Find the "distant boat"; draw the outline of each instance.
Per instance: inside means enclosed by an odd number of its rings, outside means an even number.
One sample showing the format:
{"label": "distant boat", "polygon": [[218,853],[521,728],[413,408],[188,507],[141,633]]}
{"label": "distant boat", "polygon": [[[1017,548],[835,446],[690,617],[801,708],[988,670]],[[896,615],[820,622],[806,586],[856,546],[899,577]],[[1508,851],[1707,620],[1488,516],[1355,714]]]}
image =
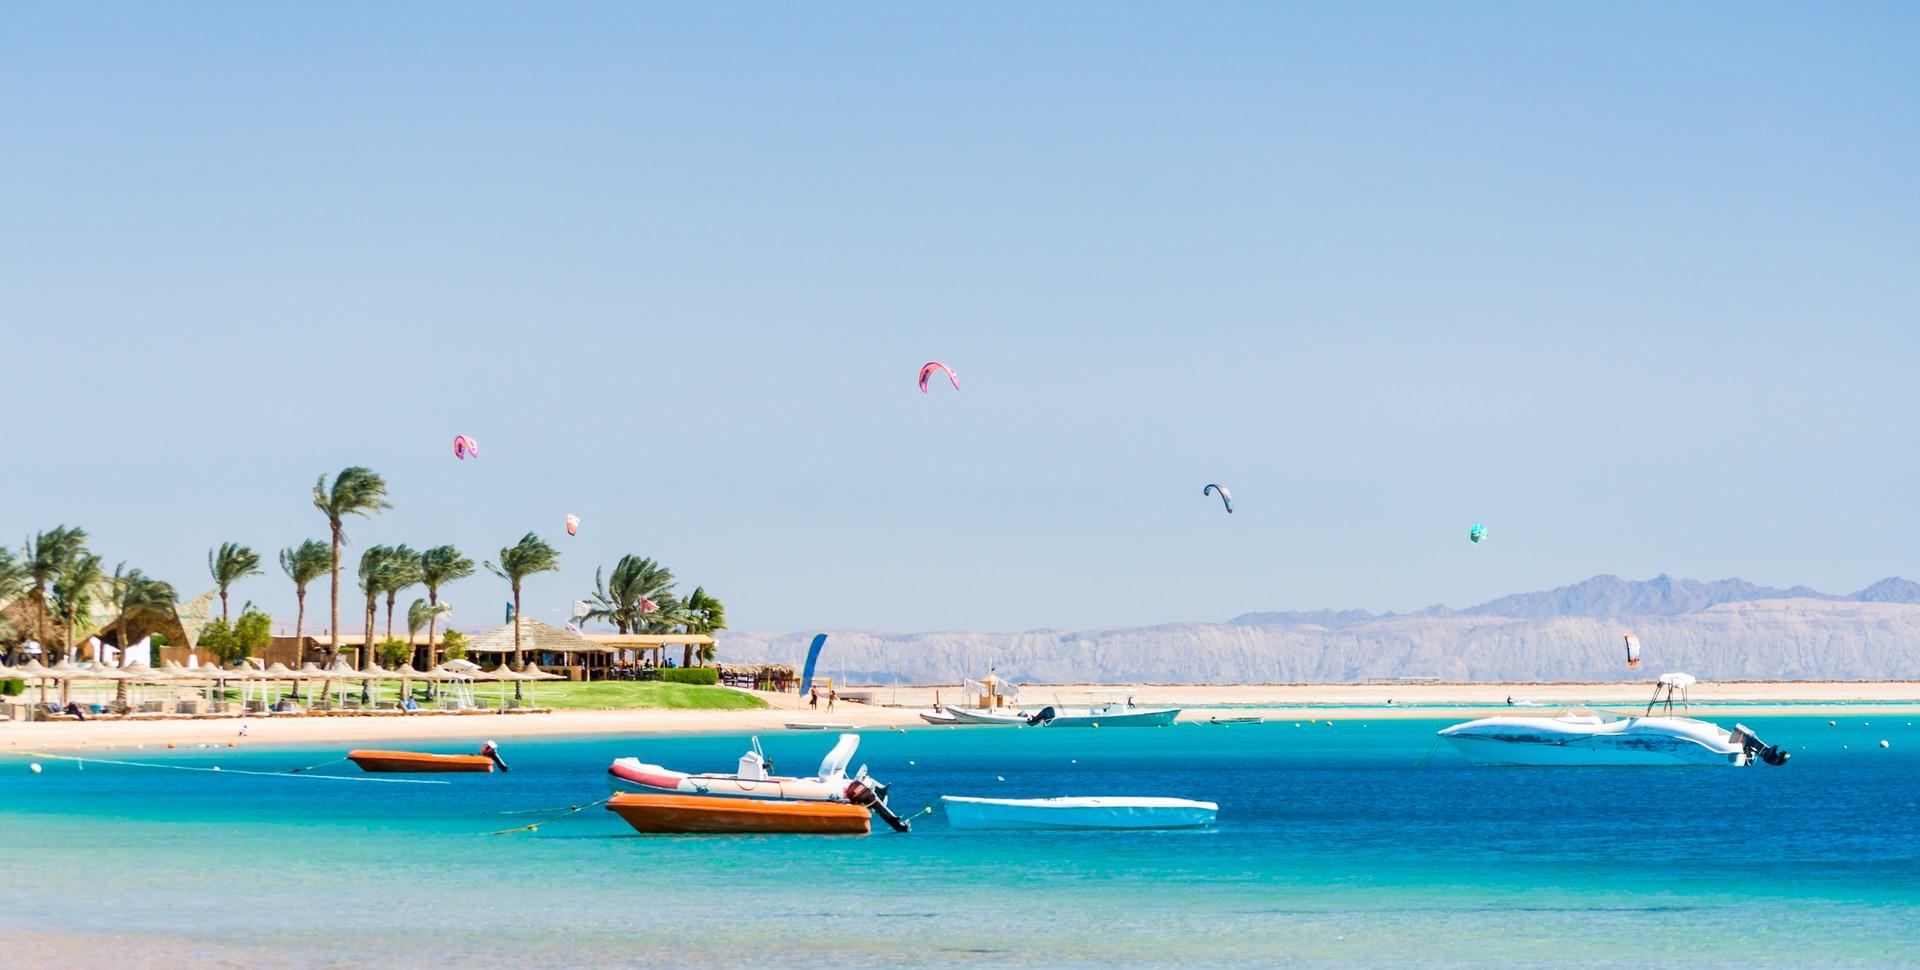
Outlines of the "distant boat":
{"label": "distant boat", "polygon": [[934,709],[918,712],[921,718],[931,724],[944,725],[982,725],[1019,726],[1034,723],[1032,714],[1016,711],[1019,694],[1019,686],[1002,680],[991,672],[980,680],[964,679],[963,684],[963,702],[958,705],[940,705],[938,691]]}
{"label": "distant boat", "polygon": [[792,730],[823,731],[827,730],[840,731],[855,731],[859,729],[858,725],[849,723],[829,722],[789,722],[784,724],[784,728]]}
{"label": "distant boat", "polygon": [[1056,830],[1065,829],[1160,829],[1201,827],[1214,823],[1219,808],[1216,803],[1177,798],[1114,796],[1006,799],[942,796],[950,827],[967,830],[994,829]]}
{"label": "distant boat", "polygon": [[612,796],[605,805],[640,833],[736,833],[869,834],[871,826],[870,813],[863,807],[839,802],[751,799],[663,794],[622,793]]}
{"label": "distant boat", "polygon": [[955,708],[948,708],[946,712],[956,724],[969,725],[1024,726],[1038,724],[1038,715],[1010,710],[994,710]]}
{"label": "distant boat", "polygon": [[[1671,714],[1675,701],[1685,705],[1687,690],[1696,680],[1688,674],[1670,673],[1660,675],[1654,697],[1644,716],[1624,716],[1610,712],[1570,711],[1556,717],[1503,716],[1480,719],[1444,728],[1437,733],[1476,764],[1512,766],[1649,766],[1698,765],[1747,766],[1757,759],[1771,765],[1784,765],[1791,755],[1763,742],[1742,724],[1729,731],[1710,722]],[[1664,702],[1665,713],[1654,716],[1653,709]]]}
{"label": "distant boat", "polygon": [[1257,724],[1264,723],[1264,718],[1259,716],[1234,716],[1222,717],[1217,716],[1209,718],[1208,723],[1219,725],[1242,724]]}
{"label": "distant boat", "polygon": [[[1097,690],[1090,693],[1094,703],[1085,709],[1047,708],[1041,712],[1043,722],[1049,727],[1154,727],[1172,725],[1182,711],[1177,708],[1147,708],[1134,705],[1132,697],[1134,689]],[[1105,701],[1099,701],[1103,697],[1110,698]]]}

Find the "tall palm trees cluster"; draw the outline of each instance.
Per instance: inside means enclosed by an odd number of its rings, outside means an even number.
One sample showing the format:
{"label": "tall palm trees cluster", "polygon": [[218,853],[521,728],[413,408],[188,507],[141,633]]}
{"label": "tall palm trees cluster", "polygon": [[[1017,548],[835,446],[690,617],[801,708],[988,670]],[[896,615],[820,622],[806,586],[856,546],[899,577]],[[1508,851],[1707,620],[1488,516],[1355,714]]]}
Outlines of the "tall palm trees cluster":
{"label": "tall palm trees cluster", "polygon": [[[596,569],[595,588],[589,597],[587,618],[608,621],[621,633],[669,633],[712,634],[726,628],[725,606],[700,586],[683,599],[674,592],[674,577],[669,569],[650,558],[630,554],[622,557],[609,573]],[[689,644],[683,652],[682,666],[691,666],[695,658],[695,649]],[[713,647],[709,645],[698,649],[700,661],[713,660]]]}
{"label": "tall palm trees cluster", "polygon": [[[87,549],[85,530],[63,526],[30,537],[18,554],[0,547],[0,605],[24,597],[32,609],[31,638],[50,643],[49,628],[61,634],[53,660],[71,650],[78,627],[97,601],[114,609],[123,635],[126,621],[148,614],[170,615],[179,599],[173,587],[122,564],[107,574],[101,558]],[[373,664],[377,630],[384,606],[384,640],[394,643],[394,616],[402,594],[417,586],[425,591],[403,614],[409,655],[415,638],[424,628],[430,664],[439,624],[452,609],[440,599],[444,585],[475,575],[476,563],[450,544],[418,550],[403,544],[370,546],[361,552],[356,570],[366,634],[360,660],[363,670]],[[349,518],[367,518],[392,507],[384,479],[369,468],[353,466],[315,481],[311,502],[327,521],[329,542],[311,539],[279,551],[278,562],[296,593],[295,643],[304,643],[308,586],[324,575],[329,577],[328,663],[340,654],[342,548],[350,544],[344,525]],[[587,619],[604,619],[622,633],[715,633],[726,626],[724,605],[700,587],[684,598],[675,593],[673,573],[650,558],[627,554],[605,575],[597,571]],[[483,565],[509,585],[516,617],[521,615],[522,584],[528,576],[559,570],[559,550],[531,531]],[[224,542],[209,551],[208,568],[220,600],[222,622],[229,622],[229,592],[242,580],[263,574],[261,556],[244,544]],[[524,667],[520,625],[515,623],[512,667]],[[27,631],[7,631],[0,617],[0,642],[19,642]],[[702,661],[713,659],[710,645],[698,651]],[[688,647],[682,664],[692,665],[695,649]]]}
{"label": "tall palm trees cluster", "polygon": [[42,644],[49,661],[60,660],[73,651],[83,620],[91,618],[95,604],[107,606],[116,616],[116,638],[124,646],[127,621],[170,615],[178,599],[174,587],[122,562],[107,574],[102,557],[89,550],[85,529],[61,525],[28,538],[17,556],[11,549],[0,548],[0,604],[24,599],[31,608],[30,630],[0,629],[0,640],[8,641],[6,660],[17,663],[16,651],[27,638]]}

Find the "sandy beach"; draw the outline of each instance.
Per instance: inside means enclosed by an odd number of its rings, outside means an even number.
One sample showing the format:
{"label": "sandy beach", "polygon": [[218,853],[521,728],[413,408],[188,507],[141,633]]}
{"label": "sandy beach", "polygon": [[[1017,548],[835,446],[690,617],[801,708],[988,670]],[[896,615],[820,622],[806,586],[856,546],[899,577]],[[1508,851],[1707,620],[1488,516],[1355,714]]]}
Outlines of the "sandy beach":
{"label": "sandy beach", "polygon": [[[184,746],[310,745],[327,742],[464,741],[575,735],[781,732],[790,723],[849,725],[859,729],[927,729],[917,711],[960,698],[958,685],[941,686],[848,688],[870,696],[870,704],[842,699],[833,710],[811,710],[794,695],[755,693],[772,705],[765,710],[580,710],[503,714],[282,717],[239,716],[182,720],[0,723],[0,751],[107,751]],[[1465,718],[1493,712],[1548,715],[1583,704],[1626,710],[1645,705],[1652,689],[1641,682],[1528,684],[1144,685],[1130,692],[1137,705],[1189,707],[1181,722],[1199,722],[1228,714],[1337,721],[1394,718]],[[1785,712],[1824,716],[1920,713],[1920,681],[1884,682],[1755,682],[1701,683],[1694,688],[1692,701],[1711,705],[1702,715],[1733,717]],[[1096,685],[1027,685],[1020,692],[1025,707],[1085,705],[1095,691],[1113,690]]]}

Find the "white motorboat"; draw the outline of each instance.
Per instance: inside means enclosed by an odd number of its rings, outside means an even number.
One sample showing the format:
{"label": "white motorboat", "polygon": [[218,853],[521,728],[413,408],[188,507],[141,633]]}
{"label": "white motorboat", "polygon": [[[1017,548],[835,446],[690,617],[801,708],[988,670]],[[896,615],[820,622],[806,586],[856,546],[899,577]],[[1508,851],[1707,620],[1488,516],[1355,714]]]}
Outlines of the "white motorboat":
{"label": "white motorboat", "polygon": [[[1751,730],[1737,723],[1731,732],[1710,722],[1672,713],[1676,701],[1685,709],[1687,689],[1696,681],[1688,674],[1671,673],[1660,675],[1654,697],[1643,716],[1575,710],[1553,717],[1499,716],[1453,725],[1437,733],[1477,764],[1540,766],[1695,765],[1747,766],[1757,759],[1771,765],[1784,765],[1790,756],[1776,746],[1765,745]],[[1664,705],[1663,713],[1654,715],[1654,707]]]}
{"label": "white motorboat", "polygon": [[616,759],[608,768],[608,784],[611,791],[776,800],[841,802],[868,807],[895,828],[905,832],[907,823],[889,810],[886,801],[890,787],[870,777],[864,764],[850,777],[846,770],[860,742],[858,734],[843,734],[821,763],[815,777],[804,778],[774,775],[756,737],[750,750],[741,757],[735,774],[691,774],[630,758]]}
{"label": "white motorboat", "polygon": [[936,694],[936,705],[932,710],[919,712],[919,716],[929,723],[947,725],[1029,726],[1038,723],[1035,714],[1017,710],[1019,691],[1018,686],[1002,680],[991,672],[980,680],[963,680],[963,703],[956,705],[940,705]]}
{"label": "white motorboat", "polygon": [[1156,727],[1172,725],[1182,711],[1177,708],[1149,708],[1135,706],[1131,689],[1091,691],[1091,705],[1086,708],[1044,707],[1037,716],[1038,721],[1050,727]]}
{"label": "white motorboat", "polygon": [[949,823],[955,829],[1014,829],[1037,830],[1083,829],[1158,829],[1203,827],[1216,821],[1218,804],[1177,798],[1116,796],[1004,799],[942,796]]}
{"label": "white motorboat", "polygon": [[1040,715],[1010,710],[995,710],[956,708],[948,708],[947,712],[953,719],[953,723],[967,725],[1032,726],[1042,723]]}

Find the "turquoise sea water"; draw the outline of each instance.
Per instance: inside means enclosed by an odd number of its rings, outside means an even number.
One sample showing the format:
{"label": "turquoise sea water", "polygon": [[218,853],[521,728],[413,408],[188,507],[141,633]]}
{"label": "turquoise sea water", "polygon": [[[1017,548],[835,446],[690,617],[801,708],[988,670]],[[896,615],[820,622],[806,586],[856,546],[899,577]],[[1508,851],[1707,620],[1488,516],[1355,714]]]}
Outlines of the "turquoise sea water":
{"label": "turquoise sea water", "polygon": [[[274,771],[337,757],[340,748],[102,752],[116,758],[227,769],[218,774],[47,761],[37,776],[17,757],[0,760],[0,940],[10,933],[187,948],[207,965],[832,966],[1895,966],[1920,964],[1920,733],[1906,719],[1746,718],[1762,736],[1795,752],[1789,767],[1738,769],[1497,769],[1472,767],[1433,743],[1436,720],[1209,726],[1140,730],[939,729],[866,733],[858,759],[894,786],[894,806],[906,813],[948,795],[1158,794],[1205,798],[1222,804],[1215,830],[1153,833],[957,833],[938,814],[918,819],[913,834],[858,837],[637,836],[602,808],[510,837],[484,834],[529,819],[500,813],[603,798],[606,762],[626,754],[689,769],[722,770],[739,756],[744,737],[590,739],[506,743],[512,774],[454,777],[447,786],[331,782],[232,774],[235,769]],[[832,736],[783,732],[761,740],[782,771],[811,772]],[[72,965],[93,965],[101,951],[82,948]]]}

